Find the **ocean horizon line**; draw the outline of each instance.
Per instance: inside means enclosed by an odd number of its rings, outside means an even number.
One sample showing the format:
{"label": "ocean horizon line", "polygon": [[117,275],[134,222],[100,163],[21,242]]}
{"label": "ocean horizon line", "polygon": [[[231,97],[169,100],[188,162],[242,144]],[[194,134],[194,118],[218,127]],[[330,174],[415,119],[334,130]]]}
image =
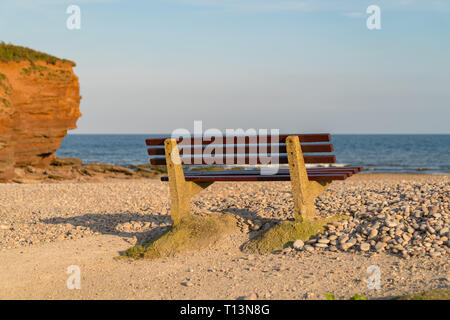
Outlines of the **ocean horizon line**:
{"label": "ocean horizon line", "polygon": [[[334,152],[338,164],[347,164],[351,166],[363,166],[365,170],[374,172],[423,173],[450,173],[450,134],[332,134],[332,142],[335,147]],[[148,163],[149,159],[145,139],[154,137],[167,136],[167,134],[150,134],[71,134],[65,137],[60,148],[56,153],[57,157],[80,158],[86,163],[94,162],[115,164],[125,166]]]}

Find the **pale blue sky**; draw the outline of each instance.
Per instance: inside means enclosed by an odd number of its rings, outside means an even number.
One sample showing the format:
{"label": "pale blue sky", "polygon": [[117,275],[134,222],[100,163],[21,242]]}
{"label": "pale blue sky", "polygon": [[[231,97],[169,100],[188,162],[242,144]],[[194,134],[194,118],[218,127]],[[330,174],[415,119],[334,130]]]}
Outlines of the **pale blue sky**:
{"label": "pale blue sky", "polygon": [[[128,0],[67,1],[47,0],[0,0],[0,40],[26,46],[76,61],[75,73],[80,77],[82,99],[81,110],[83,114],[74,133],[152,133],[169,132],[177,128],[193,129],[193,120],[203,120],[203,128],[278,128],[283,132],[384,133],[450,133],[450,0],[385,0],[381,1],[349,0],[152,0],[148,1]],[[369,31],[366,27],[366,8],[372,4],[380,5],[382,30]],[[80,5],[82,15],[81,30],[69,31],[66,26],[68,4]]]}

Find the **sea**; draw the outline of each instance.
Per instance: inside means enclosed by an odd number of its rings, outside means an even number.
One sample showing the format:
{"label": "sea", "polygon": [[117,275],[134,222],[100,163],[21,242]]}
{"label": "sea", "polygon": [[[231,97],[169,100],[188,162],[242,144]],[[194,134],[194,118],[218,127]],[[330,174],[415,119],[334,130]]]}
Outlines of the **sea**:
{"label": "sea", "polygon": [[[334,146],[338,166],[363,166],[366,172],[435,174],[450,173],[450,134],[436,135],[432,134],[422,135],[405,135],[395,134],[387,135],[381,134],[371,135],[337,134],[332,136],[332,142]],[[162,136],[158,134],[69,134],[64,139],[60,148],[55,155],[59,157],[66,157],[81,158],[85,164],[95,162],[115,164],[127,167],[133,165],[149,163],[145,142],[146,138]]]}

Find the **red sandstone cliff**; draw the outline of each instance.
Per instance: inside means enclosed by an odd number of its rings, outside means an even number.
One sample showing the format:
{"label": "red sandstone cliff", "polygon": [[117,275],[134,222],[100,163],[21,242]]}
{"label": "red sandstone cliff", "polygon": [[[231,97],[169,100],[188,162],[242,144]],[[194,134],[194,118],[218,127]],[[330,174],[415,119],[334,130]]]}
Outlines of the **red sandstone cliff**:
{"label": "red sandstone cliff", "polygon": [[14,177],[14,167],[30,166],[43,168],[47,167],[54,156],[68,130],[76,128],[76,121],[81,115],[79,110],[80,98],[78,78],[71,69],[76,65],[72,62],[58,59],[50,60],[44,55],[41,61],[38,55],[32,56],[33,59],[21,59],[15,56],[9,61],[2,59],[0,54],[0,181],[6,181]]}

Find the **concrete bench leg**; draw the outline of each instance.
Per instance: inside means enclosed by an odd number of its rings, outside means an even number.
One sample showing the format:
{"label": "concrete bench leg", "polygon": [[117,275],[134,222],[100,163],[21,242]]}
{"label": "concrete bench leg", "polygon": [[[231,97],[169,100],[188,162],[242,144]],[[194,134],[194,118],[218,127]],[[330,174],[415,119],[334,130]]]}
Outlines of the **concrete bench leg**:
{"label": "concrete bench leg", "polygon": [[294,203],[295,218],[299,220],[309,220],[315,217],[315,200],[331,183],[331,181],[309,181],[303,156],[300,143],[298,136],[289,136],[286,140],[286,145],[288,157],[291,184]]}
{"label": "concrete bench leg", "polygon": [[175,139],[165,139],[165,148],[166,162],[169,179],[169,183],[171,207],[171,217],[174,225],[178,225],[182,218],[190,214],[190,201],[192,197],[213,183],[214,182],[195,182],[185,181],[185,179],[181,161],[177,144]]}

